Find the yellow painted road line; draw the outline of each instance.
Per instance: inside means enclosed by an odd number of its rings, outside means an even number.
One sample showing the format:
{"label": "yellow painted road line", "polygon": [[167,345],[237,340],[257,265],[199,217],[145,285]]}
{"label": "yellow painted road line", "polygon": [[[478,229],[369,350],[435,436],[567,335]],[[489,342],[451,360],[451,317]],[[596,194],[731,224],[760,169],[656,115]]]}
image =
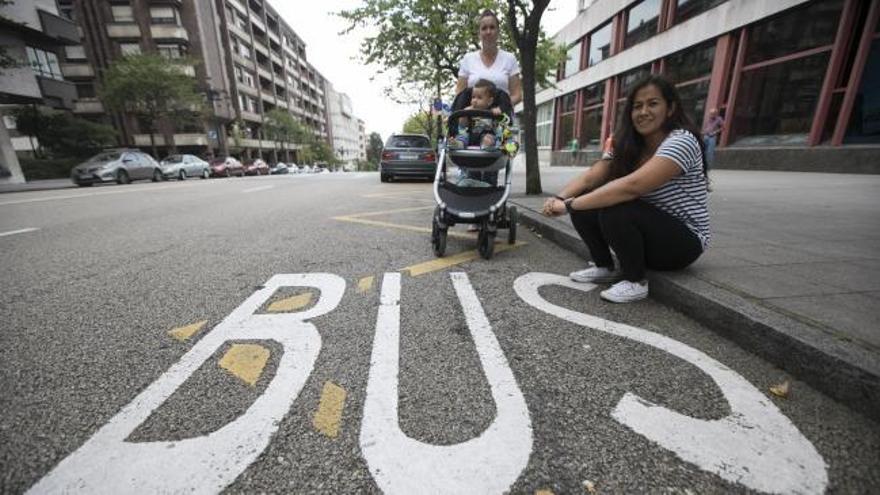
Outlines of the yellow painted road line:
{"label": "yellow painted road line", "polygon": [[[402,272],[407,272],[410,276],[414,277],[440,270],[453,266],[478,259],[480,256],[477,250],[472,250],[445,257],[432,260],[407,267],[400,270]],[[518,241],[512,245],[505,242],[496,242],[494,250],[497,253],[520,247],[527,243]]]}
{"label": "yellow painted road line", "polygon": [[304,293],[273,302],[268,308],[268,311],[273,312],[286,312],[298,310],[310,304],[312,297],[312,293]]}
{"label": "yellow painted road line", "polygon": [[336,438],[338,434],[346,395],[345,389],[329,381],[324,384],[318,410],[315,415],[313,421],[314,427],[320,432],[331,438]]}
{"label": "yellow painted road line", "polygon": [[537,490],[535,493],[535,495],[555,495],[553,494],[555,493],[548,489],[540,489],[542,490]]}
{"label": "yellow painted road line", "polygon": [[374,276],[369,276],[362,278],[358,281],[357,292],[360,293],[364,293],[368,291],[372,288],[374,281]]}
{"label": "yellow painted road line", "polygon": [[365,217],[383,215],[402,212],[416,211],[421,210],[433,209],[433,206],[422,206],[418,207],[400,208],[398,209],[386,210],[371,212],[355,214],[332,217],[337,220],[343,220],[357,218],[361,218]]}
{"label": "yellow painted road line", "polygon": [[192,324],[180,327],[174,328],[167,333],[179,341],[184,341],[188,339],[200,330],[207,324],[207,320],[203,320]]}
{"label": "yellow painted road line", "polygon": [[230,348],[219,362],[219,366],[225,369],[240,379],[252,386],[254,386],[261,375],[270,355],[270,351],[261,345],[253,344],[234,344]]}

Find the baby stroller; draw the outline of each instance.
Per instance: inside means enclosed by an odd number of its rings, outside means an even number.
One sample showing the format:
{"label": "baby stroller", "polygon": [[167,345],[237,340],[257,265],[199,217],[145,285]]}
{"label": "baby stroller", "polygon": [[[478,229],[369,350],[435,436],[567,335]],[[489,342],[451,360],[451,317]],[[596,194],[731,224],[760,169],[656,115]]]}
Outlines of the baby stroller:
{"label": "baby stroller", "polygon": [[[511,189],[511,159],[503,150],[461,149],[450,149],[445,138],[441,143],[433,189],[436,203],[432,223],[432,247],[435,255],[441,257],[445,254],[448,228],[458,224],[476,224],[478,228],[478,252],[485,259],[490,259],[494,252],[494,244],[498,229],[508,229],[507,243],[516,243],[517,207],[506,205]],[[453,134],[459,118],[482,118],[499,119],[505,116],[496,116],[486,110],[454,110],[466,106],[470,99],[470,88],[459,94],[453,103],[453,113],[449,116],[450,130],[447,135]],[[459,171],[469,175],[477,172],[497,174],[504,169],[504,185],[493,185],[476,180],[456,181],[448,172],[451,165],[457,167]],[[496,96],[501,102],[500,108],[509,115],[513,112],[508,95],[501,90]]]}

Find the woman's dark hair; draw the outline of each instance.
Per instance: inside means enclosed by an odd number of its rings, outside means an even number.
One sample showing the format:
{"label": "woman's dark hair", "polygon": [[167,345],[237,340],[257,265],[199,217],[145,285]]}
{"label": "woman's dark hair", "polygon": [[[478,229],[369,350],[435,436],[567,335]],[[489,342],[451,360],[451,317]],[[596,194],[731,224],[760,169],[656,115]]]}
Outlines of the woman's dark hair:
{"label": "woman's dark hair", "polygon": [[699,144],[703,157],[703,172],[705,176],[707,170],[704,146],[698,130],[683,109],[679,95],[673,84],[663,77],[658,75],[649,75],[638,82],[628,93],[623,111],[619,118],[619,124],[614,134],[613,143],[614,157],[611,164],[611,178],[619,178],[633,172],[636,168],[646,145],[642,136],[635,129],[632,119],[632,114],[636,92],[651,84],[658,88],[662,96],[668,105],[673,108],[672,114],[664,120],[663,131],[667,134],[675,129],[682,129],[692,134]]}
{"label": "woman's dark hair", "polygon": [[490,9],[484,9],[477,18],[477,24],[479,25],[483,18],[487,17],[491,17],[495,20],[496,26],[500,27],[500,23],[498,18],[494,11]]}

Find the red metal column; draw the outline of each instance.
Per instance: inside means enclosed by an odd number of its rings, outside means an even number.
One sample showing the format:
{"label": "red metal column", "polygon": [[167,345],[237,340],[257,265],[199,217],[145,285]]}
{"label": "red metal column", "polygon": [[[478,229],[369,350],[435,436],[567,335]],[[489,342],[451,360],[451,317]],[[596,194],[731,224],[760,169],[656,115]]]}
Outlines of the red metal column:
{"label": "red metal column", "polygon": [[[729,33],[721,36],[717,39],[710,80],[710,84],[705,105],[703,123],[708,119],[710,109],[714,108],[718,109],[724,104],[724,88],[730,72],[730,62],[733,56],[734,40],[733,35]],[[727,123],[727,119],[725,119],[725,126]]]}
{"label": "red metal column", "polygon": [[561,149],[560,140],[560,132],[562,101],[561,103],[562,97],[556,97],[554,103],[555,109],[554,116],[553,137],[552,141],[554,144],[552,148],[554,151]]}
{"label": "red metal column", "polygon": [[855,58],[838,118],[831,141],[831,146],[840,146],[843,140],[863,73],[874,35],[880,13],[880,1],[871,1],[865,25],[861,37],[857,53]]}
{"label": "red metal column", "polygon": [[748,28],[745,27],[741,29],[739,40],[739,45],[737,51],[736,61],[734,67],[734,72],[728,99],[728,103],[725,115],[725,123],[722,131],[719,145],[723,147],[729,144],[730,133],[735,112],[736,100],[742,75],[742,70],[745,59],[745,54],[748,42]]}
{"label": "red metal column", "polygon": [[814,146],[820,143],[825,122],[829,113],[832,97],[832,93],[835,88],[835,83],[839,78],[849,46],[858,5],[856,0],[846,0],[841,17],[832,50],[828,67],[826,72],[814,115],[808,140],[808,146]]}

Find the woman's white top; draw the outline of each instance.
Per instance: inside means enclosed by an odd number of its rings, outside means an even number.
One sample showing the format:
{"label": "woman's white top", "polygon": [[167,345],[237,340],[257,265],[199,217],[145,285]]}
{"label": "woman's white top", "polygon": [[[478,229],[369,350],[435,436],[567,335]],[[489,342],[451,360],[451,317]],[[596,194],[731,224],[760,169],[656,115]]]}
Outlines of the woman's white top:
{"label": "woman's white top", "polygon": [[511,76],[519,75],[521,71],[518,62],[513,54],[499,49],[494,62],[489,68],[481,61],[480,51],[471,52],[466,54],[461,60],[458,76],[467,78],[467,87],[473,87],[478,80],[485,79],[494,83],[496,87],[509,93],[509,80]]}

